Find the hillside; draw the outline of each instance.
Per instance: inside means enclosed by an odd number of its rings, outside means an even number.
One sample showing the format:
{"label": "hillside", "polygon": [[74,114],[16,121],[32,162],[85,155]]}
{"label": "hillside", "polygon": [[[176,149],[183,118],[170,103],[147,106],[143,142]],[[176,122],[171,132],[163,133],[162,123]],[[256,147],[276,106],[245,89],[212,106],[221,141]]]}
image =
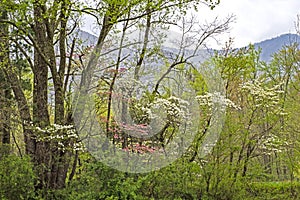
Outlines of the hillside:
{"label": "hillside", "polygon": [[[279,50],[285,45],[289,45],[295,42],[300,42],[300,36],[296,34],[283,34],[274,38],[268,39],[267,39],[257,43],[254,43],[254,45],[257,49],[260,48],[262,49],[261,55],[261,59],[264,61],[269,62],[271,59],[273,54]],[[91,45],[96,43],[97,41],[97,37],[87,32],[80,30],[79,32],[78,30],[78,35],[81,39],[84,44]],[[170,51],[174,50],[176,52],[175,47],[173,42],[172,41],[176,40],[176,37],[180,38],[180,34],[173,34],[173,32],[164,44],[165,48],[165,50]],[[195,60],[202,60],[206,59],[203,57],[209,56],[209,53],[207,51],[203,50],[201,58],[196,58]]]}
{"label": "hillside", "polygon": [[262,49],[261,58],[264,61],[269,62],[271,59],[273,54],[277,52],[279,50],[284,46],[289,45],[295,42],[300,42],[300,36],[296,34],[284,34],[277,37],[270,39],[265,40],[254,44],[255,47],[258,48],[260,47]]}

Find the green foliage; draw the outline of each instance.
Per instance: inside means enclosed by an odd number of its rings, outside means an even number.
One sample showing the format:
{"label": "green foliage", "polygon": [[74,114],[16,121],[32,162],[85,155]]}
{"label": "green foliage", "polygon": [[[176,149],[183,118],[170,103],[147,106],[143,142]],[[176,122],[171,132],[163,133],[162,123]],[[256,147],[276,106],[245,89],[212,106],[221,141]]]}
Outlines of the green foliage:
{"label": "green foliage", "polygon": [[29,158],[25,157],[22,158],[12,155],[5,157],[0,160],[0,198],[3,199],[29,199],[34,197],[34,186],[36,179],[35,174],[32,169],[32,164]]}
{"label": "green foliage", "polygon": [[138,175],[133,175],[118,171],[106,166],[99,162],[94,162],[90,163],[84,163],[85,167],[81,168],[82,171],[78,174],[76,179],[71,182],[66,189],[60,191],[56,191],[54,194],[53,199],[72,199],[76,200],[85,199],[143,199],[138,194],[136,189],[140,187],[140,183],[142,179],[138,179]]}
{"label": "green foliage", "polygon": [[190,82],[190,83],[192,87],[196,92],[197,95],[202,95],[206,92],[208,92],[207,83],[206,83],[204,78],[202,74],[197,70],[193,69],[191,69],[191,73],[194,77],[193,78]]}
{"label": "green foliage", "polygon": [[[45,190],[46,199],[295,199],[299,199],[300,184],[292,181],[298,176],[300,159],[299,144],[299,87],[300,77],[299,64],[300,56],[299,45],[294,44],[289,47],[285,47],[273,56],[273,61],[269,64],[260,61],[260,50],[256,50],[253,45],[240,49],[227,49],[217,52],[215,56],[203,65],[201,70],[190,69],[188,73],[189,83],[200,98],[199,105],[203,107],[199,116],[199,129],[195,140],[184,157],[164,168],[147,174],[131,174],[120,172],[93,160],[91,157],[81,152],[75,176],[63,190]],[[30,68],[35,61],[32,51],[37,42],[46,43],[45,48],[41,44],[41,52],[45,51],[46,61],[52,61],[52,76],[47,83],[50,90],[55,86],[55,81],[50,82],[50,79],[55,79],[56,61],[62,62],[62,54],[70,55],[70,51],[63,52],[62,49],[67,40],[61,41],[63,29],[62,22],[72,22],[80,12],[87,12],[96,17],[102,33],[98,43],[104,42],[111,29],[119,26],[120,22],[128,22],[130,27],[137,23],[138,31],[142,32],[145,27],[145,16],[152,19],[151,29],[162,28],[182,14],[186,14],[187,10],[198,5],[200,1],[190,0],[176,0],[164,1],[160,0],[146,1],[106,0],[97,2],[95,7],[74,1],[35,1],[31,0],[19,1],[4,0],[1,5],[9,15],[9,35],[11,45],[10,62],[19,79],[22,90],[30,105],[33,89],[40,86],[33,84],[33,78],[38,72]],[[148,142],[158,141],[163,143],[172,138],[182,119],[188,119],[187,103],[172,96],[172,83],[163,84],[163,92],[159,95],[149,91],[140,99],[129,99],[129,113],[136,124],[148,125],[154,115],[150,108],[156,108],[157,114],[165,111],[168,120],[160,138],[151,138]],[[33,199],[36,179],[31,160],[27,157],[21,158],[11,155],[0,159],[0,199]],[[113,111],[108,116],[108,103],[113,91],[109,88],[115,70],[105,75],[98,85],[99,89],[95,97],[97,114],[102,127],[116,144],[124,143],[124,150],[125,144],[120,127],[112,118],[118,111]],[[52,141],[53,149],[63,152],[67,150],[81,150],[74,145],[78,138],[72,127],[54,124],[45,128],[33,127],[38,142],[45,142],[45,146]],[[237,109],[226,109],[226,120],[218,141],[211,152],[203,158],[197,152],[202,148],[203,139],[211,122],[209,106],[212,100],[228,103],[225,106]],[[181,73],[185,72],[186,63],[182,63],[174,68],[169,68],[172,64],[159,48],[161,41],[147,47],[143,55],[149,60],[141,66],[150,66],[155,59],[159,64],[161,56],[166,65],[159,70],[166,71],[175,69]],[[205,68],[208,68],[206,73],[219,71],[227,91],[216,98],[212,96],[211,85],[204,74]],[[43,22],[48,41],[36,41],[34,25]],[[54,156],[46,157],[40,156],[38,160],[41,168],[50,163]],[[114,64],[114,59],[106,54],[100,58],[105,62],[102,67],[109,63]],[[218,0],[206,0],[204,1],[212,10],[220,1]],[[89,68],[80,63],[68,58],[70,64],[83,69]],[[43,12],[40,16],[34,16],[34,8],[40,4]],[[50,54],[55,49],[53,44],[60,44],[61,50],[58,55]],[[36,115],[34,109],[29,105],[28,115]],[[108,46],[118,44],[118,36],[114,38]],[[50,170],[55,172],[58,163],[52,163]],[[187,87],[178,79],[177,88]],[[62,74],[60,78],[65,79],[65,69],[61,69]],[[41,177],[47,177],[48,171],[43,171]],[[126,138],[130,143],[146,141],[136,141]],[[72,23],[65,26],[73,30]],[[220,78],[213,74],[210,79]],[[126,60],[120,64],[129,65]],[[139,46],[133,51],[140,52]],[[63,111],[62,115],[72,114]],[[54,180],[62,174],[56,174]],[[20,124],[25,123],[21,117]],[[1,24],[8,22],[2,19]],[[112,68],[108,65],[107,72]],[[15,94],[16,100],[21,99]],[[50,119],[57,113],[51,114]],[[116,34],[120,30],[113,30]],[[87,53],[83,51],[82,56]],[[78,9],[78,13],[73,12]]]}
{"label": "green foliage", "polygon": [[190,162],[183,158],[178,160],[170,165],[158,171],[152,172],[147,175],[144,180],[140,189],[140,191],[144,197],[156,199],[199,199],[202,194],[202,186],[203,186],[200,172],[201,172],[200,166],[194,162]]}
{"label": "green foliage", "polygon": [[246,188],[248,199],[269,199],[276,200],[287,199],[285,200],[294,199],[299,199],[300,191],[300,183],[298,182],[254,182],[249,184]]}

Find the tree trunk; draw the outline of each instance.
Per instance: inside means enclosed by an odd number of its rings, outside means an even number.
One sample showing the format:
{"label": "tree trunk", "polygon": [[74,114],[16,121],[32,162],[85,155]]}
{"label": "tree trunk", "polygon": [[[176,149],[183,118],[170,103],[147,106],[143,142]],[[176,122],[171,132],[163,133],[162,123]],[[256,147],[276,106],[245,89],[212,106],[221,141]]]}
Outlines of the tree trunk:
{"label": "tree trunk", "polygon": [[[46,55],[45,52],[47,42],[46,33],[46,28],[43,22],[43,16],[42,5],[39,5],[39,1],[34,4],[34,19],[35,23],[34,30],[36,45],[34,49],[34,64],[33,71],[34,75],[33,98],[33,121],[34,125],[43,129],[51,124],[50,123],[48,108],[48,66],[46,61],[42,54]],[[38,175],[39,179],[39,183],[38,188],[48,188],[51,181],[50,156],[51,158],[50,143],[46,141],[39,141],[38,140],[34,157],[35,165]],[[47,135],[42,135],[43,138]],[[44,134],[43,132],[38,134]]]}
{"label": "tree trunk", "polygon": [[[0,136],[2,144],[3,149],[1,149],[0,154],[0,159],[2,153],[5,154],[9,154],[10,134],[10,115],[11,111],[10,104],[10,100],[11,98],[9,85],[4,73],[4,69],[8,65],[9,57],[9,53],[8,48],[9,50],[8,35],[8,26],[5,24],[0,24],[0,64],[1,62],[0,69]],[[7,15],[6,11],[1,11],[1,19],[7,19]]]}
{"label": "tree trunk", "polygon": [[[46,127],[50,125],[50,120],[48,108],[48,67],[51,73],[54,87],[55,104],[54,105],[54,123],[60,125],[72,124],[73,122],[65,118],[65,103],[64,77],[66,66],[66,34],[68,15],[67,17],[68,10],[70,5],[66,1],[62,1],[60,5],[61,10],[60,15],[57,21],[60,23],[59,34],[59,53],[55,51],[54,41],[55,23],[52,23],[51,16],[48,16],[47,10],[45,3],[37,2],[34,3],[34,12],[35,26],[34,31],[36,43],[34,57],[34,77],[33,112],[33,118],[35,125],[39,126],[42,128]],[[54,141],[42,141],[38,142],[37,149],[35,153],[36,163],[41,184],[41,188],[59,189],[64,188],[69,167],[71,152],[61,150],[58,145],[58,141],[52,140]],[[65,130],[59,130],[54,134],[61,135],[66,135]],[[59,65],[57,65],[56,53],[60,55]],[[46,166],[42,168],[38,166]]]}

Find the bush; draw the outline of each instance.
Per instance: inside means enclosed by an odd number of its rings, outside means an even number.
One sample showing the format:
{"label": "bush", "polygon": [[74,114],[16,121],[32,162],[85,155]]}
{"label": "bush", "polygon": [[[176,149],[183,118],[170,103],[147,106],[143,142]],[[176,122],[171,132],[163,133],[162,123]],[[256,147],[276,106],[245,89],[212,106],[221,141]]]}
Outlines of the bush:
{"label": "bush", "polygon": [[270,199],[275,200],[286,199],[284,200],[293,199],[299,199],[300,195],[300,183],[296,182],[254,182],[249,184],[246,190],[247,190],[249,196],[253,199]]}
{"label": "bush", "polygon": [[8,155],[10,156],[3,157],[0,161],[0,198],[3,199],[26,199],[33,198],[34,194],[35,175],[33,171],[33,166],[28,157],[21,158],[14,155]]}
{"label": "bush", "polygon": [[86,163],[85,167],[69,185],[64,189],[59,191],[55,191],[55,196],[51,197],[51,199],[70,199],[74,200],[87,199],[144,199],[137,195],[136,192],[140,184],[138,178],[133,174],[129,174],[112,169],[99,162],[96,163]]}

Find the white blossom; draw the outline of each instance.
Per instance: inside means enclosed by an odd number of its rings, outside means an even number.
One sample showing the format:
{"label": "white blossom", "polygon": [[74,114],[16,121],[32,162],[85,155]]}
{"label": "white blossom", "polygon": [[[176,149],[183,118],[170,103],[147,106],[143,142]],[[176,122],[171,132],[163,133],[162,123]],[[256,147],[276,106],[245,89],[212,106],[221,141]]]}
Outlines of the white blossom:
{"label": "white blossom", "polygon": [[[180,98],[173,96],[170,97],[166,99],[162,98],[155,98],[154,102],[152,103],[151,103],[150,107],[155,110],[160,110],[162,113],[163,111],[166,113],[168,122],[171,123],[179,125],[180,124],[183,122],[187,122],[190,116],[189,109],[188,110],[189,102],[186,101]],[[155,115],[153,114],[151,115],[155,117]],[[160,113],[159,113],[160,115],[162,114]]]}
{"label": "white blossom", "polygon": [[225,107],[233,108],[238,110],[241,108],[238,106],[233,102],[229,99],[227,98],[219,92],[215,92],[213,93],[207,93],[203,95],[196,96],[196,100],[197,99],[200,106],[207,106],[211,109],[210,110],[214,107],[218,107],[222,110],[224,110],[227,108]]}
{"label": "white blossom", "polygon": [[256,107],[274,108],[279,104],[280,100],[280,94],[284,91],[280,90],[280,88],[281,84],[276,85],[271,88],[269,88],[265,86],[263,86],[263,82],[256,80],[253,82],[249,81],[241,85],[241,89],[246,92],[253,97],[254,102]]}
{"label": "white blossom", "polygon": [[278,153],[282,152],[285,146],[289,145],[289,143],[283,139],[282,139],[277,136],[273,134],[268,134],[270,135],[263,136],[260,141],[258,145],[263,150],[265,154],[271,155],[272,152],[276,152]]}
{"label": "white blossom", "polygon": [[77,135],[75,127],[72,125],[65,125],[55,124],[42,128],[38,126],[34,126],[33,123],[28,123],[35,134],[36,138],[37,141],[41,141],[56,142],[53,144],[57,144],[58,149],[65,151],[67,150],[82,151],[84,150],[83,144],[79,141],[78,140],[79,136]]}

